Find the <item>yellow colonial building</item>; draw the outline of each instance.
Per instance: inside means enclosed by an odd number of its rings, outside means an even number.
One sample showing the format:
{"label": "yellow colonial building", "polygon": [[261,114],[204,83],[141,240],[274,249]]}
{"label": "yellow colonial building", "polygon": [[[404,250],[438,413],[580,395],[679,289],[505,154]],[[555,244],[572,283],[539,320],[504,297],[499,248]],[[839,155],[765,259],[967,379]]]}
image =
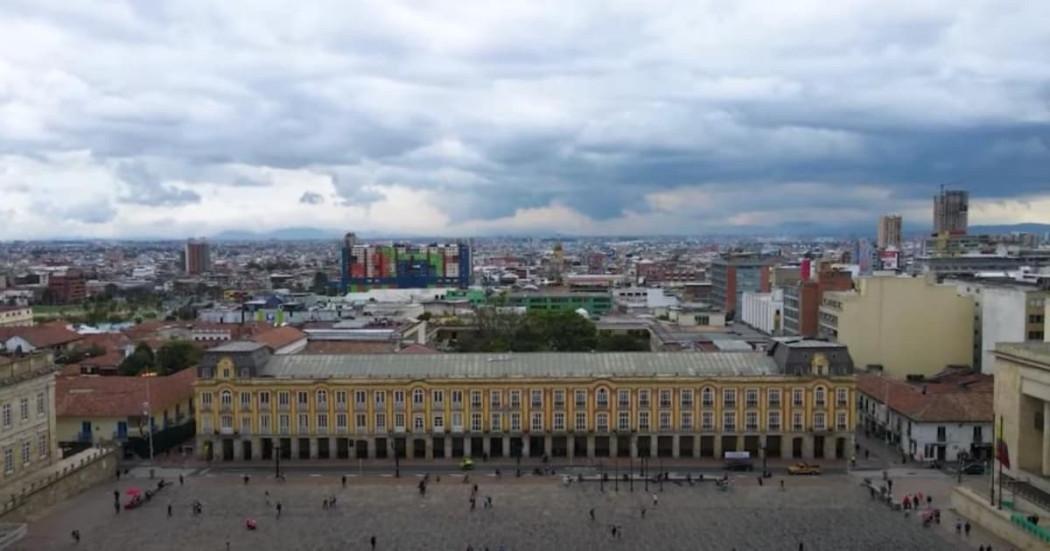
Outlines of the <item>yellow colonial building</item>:
{"label": "yellow colonial building", "polygon": [[256,343],[234,342],[209,350],[199,366],[195,394],[197,409],[197,451],[202,458],[220,460],[272,460],[277,453],[284,459],[348,459],[398,456],[424,459],[468,456],[582,458],[620,457],[719,458],[727,451],[749,450],[754,457],[844,459],[852,453],[855,403],[853,363],[845,346],[827,342],[781,340],[765,353],[561,353],[389,355],[273,355]]}

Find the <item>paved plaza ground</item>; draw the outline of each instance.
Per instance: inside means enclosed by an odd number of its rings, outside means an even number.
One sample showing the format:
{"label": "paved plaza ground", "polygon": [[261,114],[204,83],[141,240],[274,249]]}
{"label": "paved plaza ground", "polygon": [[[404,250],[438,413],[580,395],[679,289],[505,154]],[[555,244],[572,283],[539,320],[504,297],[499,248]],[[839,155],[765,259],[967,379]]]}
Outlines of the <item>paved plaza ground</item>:
{"label": "paved plaza ground", "polygon": [[[596,482],[563,486],[557,477],[500,478],[476,472],[467,485],[460,476],[444,476],[439,483],[432,479],[425,497],[419,497],[415,475],[396,479],[378,476],[350,477],[347,489],[341,489],[339,476],[291,476],[284,483],[256,476],[246,486],[235,473],[187,476],[185,485],[170,487],[143,507],[114,514],[112,490],[151,484],[147,479],[128,479],[94,488],[30,524],[29,534],[15,549],[146,550],[186,549],[223,551],[229,541],[231,550],[369,549],[368,539],[375,534],[380,550],[477,550],[531,550],[648,549],[671,550],[797,550],[802,542],[807,550],[939,550],[975,548],[978,544],[953,537],[949,531],[922,528],[919,523],[872,501],[855,476],[843,475],[786,479],[786,490],[780,491],[777,478],[760,487],[754,477],[736,476],[729,492],[720,492],[711,481],[694,485],[665,484],[662,493],[651,483],[648,495],[636,481],[633,494],[626,483],[605,485],[604,494]],[[478,509],[470,511],[469,498],[473,482],[479,485]],[[203,515],[194,518],[190,505],[196,499],[203,503]],[[339,505],[326,511],[322,506],[324,498],[335,495]],[[243,525],[248,517],[257,519],[258,529],[250,533]],[[622,528],[622,538],[613,539],[609,532],[612,524]],[[74,544],[69,533],[76,527],[83,535],[79,544]],[[272,504],[280,500],[284,514],[277,520]],[[492,496],[492,509],[481,507],[485,496]],[[173,518],[167,518],[167,504],[173,505]],[[592,507],[597,520],[588,519]],[[652,494],[660,498],[654,507]]]}

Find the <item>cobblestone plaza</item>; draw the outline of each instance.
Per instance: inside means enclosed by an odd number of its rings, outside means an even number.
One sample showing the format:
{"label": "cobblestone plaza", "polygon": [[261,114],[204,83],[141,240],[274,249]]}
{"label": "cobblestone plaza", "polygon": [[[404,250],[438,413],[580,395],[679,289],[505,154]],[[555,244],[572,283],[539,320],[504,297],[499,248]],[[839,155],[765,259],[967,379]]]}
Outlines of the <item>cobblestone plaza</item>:
{"label": "cobblestone plaza", "polygon": [[[605,484],[604,493],[595,481],[563,487],[556,477],[495,478],[478,473],[466,484],[458,474],[431,481],[424,498],[417,491],[418,478],[350,477],[344,490],[337,475],[291,477],[284,483],[256,477],[246,486],[238,475],[186,476],[186,485],[169,488],[141,508],[113,513],[113,490],[148,486],[148,480],[133,479],[95,488],[31,524],[27,538],[14,547],[23,550],[58,549],[102,550],[225,549],[228,540],[231,550],[369,549],[369,538],[374,535],[380,550],[485,550],[583,549],[737,550],[798,549],[801,542],[806,550],[916,550],[961,549],[961,541],[954,542],[874,502],[851,477],[788,478],[783,492],[776,478],[760,487],[752,477],[737,477],[727,492],[719,491],[713,483],[651,485],[647,494],[642,484]],[[477,507],[471,512],[469,499],[473,483],[479,484]],[[201,500],[204,514],[192,516],[191,502]],[[325,509],[322,503],[329,495],[337,497],[337,507]],[[245,519],[255,518],[259,528],[248,532]],[[81,541],[76,545],[70,536],[71,530],[80,529]],[[618,539],[610,535],[613,524],[623,532]],[[282,517],[277,520],[274,505],[281,501]],[[486,496],[492,498],[492,508],[483,507]],[[169,502],[174,514],[166,516]]]}

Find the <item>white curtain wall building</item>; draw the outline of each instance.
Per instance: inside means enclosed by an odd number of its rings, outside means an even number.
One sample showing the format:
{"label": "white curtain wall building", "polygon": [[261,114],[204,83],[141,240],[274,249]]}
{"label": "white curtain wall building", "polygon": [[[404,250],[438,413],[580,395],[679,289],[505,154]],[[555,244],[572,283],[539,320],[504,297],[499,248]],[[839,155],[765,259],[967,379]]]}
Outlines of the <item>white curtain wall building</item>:
{"label": "white curtain wall building", "polygon": [[741,321],[750,326],[765,333],[773,335],[781,334],[783,311],[783,292],[778,289],[769,293],[744,292],[742,296]]}

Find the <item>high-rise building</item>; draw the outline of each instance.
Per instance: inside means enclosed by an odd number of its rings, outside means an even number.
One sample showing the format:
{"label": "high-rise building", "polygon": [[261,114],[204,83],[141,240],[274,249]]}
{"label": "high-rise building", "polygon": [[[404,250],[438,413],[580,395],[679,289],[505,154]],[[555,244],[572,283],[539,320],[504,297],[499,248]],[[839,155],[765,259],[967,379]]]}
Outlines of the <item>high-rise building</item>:
{"label": "high-rise building", "polygon": [[50,296],[50,302],[57,304],[66,304],[84,301],[87,296],[86,289],[86,281],[82,272],[70,269],[62,273],[54,273],[49,275],[48,280],[47,289]]}
{"label": "high-rise building", "polygon": [[892,214],[888,215],[880,216],[878,225],[877,238],[877,245],[880,250],[892,247],[900,249],[902,238],[901,240],[902,217],[899,215]]}
{"label": "high-rise building", "polygon": [[184,267],[187,274],[198,275],[206,272],[210,270],[210,252],[208,243],[202,239],[190,239],[185,246],[184,263]]}
{"label": "high-rise building", "polygon": [[730,254],[714,260],[710,267],[712,285],[711,296],[712,302],[715,306],[724,310],[727,319],[732,319],[738,305],[742,304],[742,296],[744,292],[769,292],[771,288],[770,281],[770,259],[754,254]]}
{"label": "high-rise building", "polygon": [[967,234],[968,216],[968,192],[959,190],[946,190],[942,188],[939,194],[934,197],[933,234],[963,235]]}
{"label": "high-rise building", "polygon": [[464,242],[419,244],[397,243],[380,245],[359,243],[354,233],[347,233],[343,241],[341,268],[341,292],[364,291],[375,288],[411,288],[450,287],[465,288],[469,286],[472,266],[470,246]]}

